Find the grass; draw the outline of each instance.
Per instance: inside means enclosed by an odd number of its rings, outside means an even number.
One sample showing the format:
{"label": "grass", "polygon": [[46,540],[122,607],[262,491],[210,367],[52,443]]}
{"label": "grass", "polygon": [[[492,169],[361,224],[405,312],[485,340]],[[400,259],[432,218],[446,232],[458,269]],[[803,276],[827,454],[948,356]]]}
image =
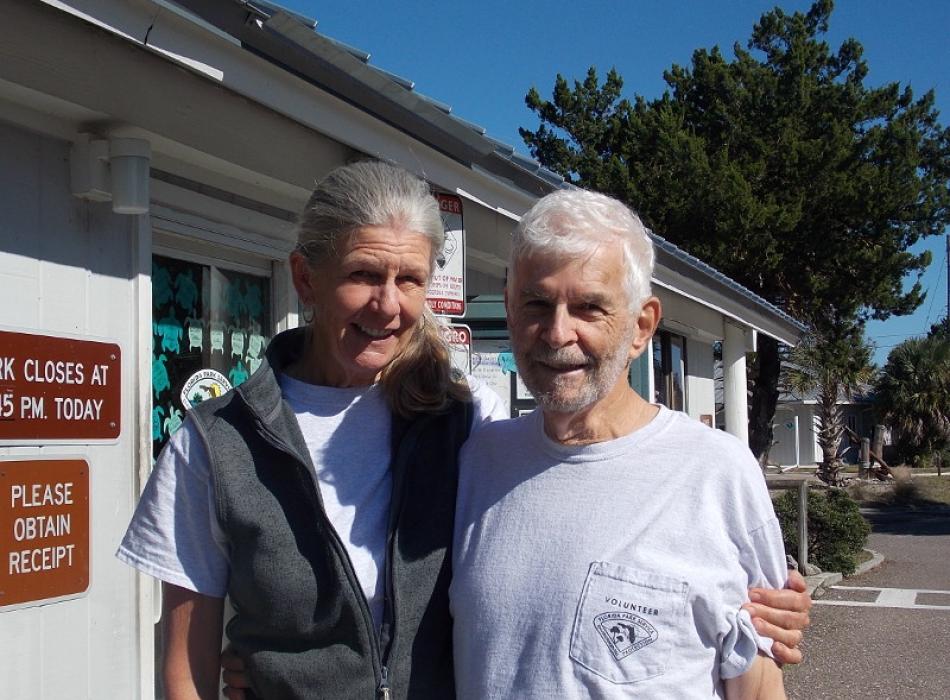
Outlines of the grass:
{"label": "grass", "polygon": [[944,475],[939,477],[935,476],[923,478],[919,479],[920,483],[920,489],[925,498],[929,500],[945,504],[950,504],[950,475]]}
{"label": "grass", "polygon": [[861,549],[855,556],[855,563],[859,566],[863,563],[873,558],[873,554],[866,549]]}
{"label": "grass", "polygon": [[916,474],[906,467],[897,467],[892,470],[895,476],[893,482],[853,482],[848,488],[849,494],[862,505],[884,507],[924,508],[943,505],[950,505],[950,473],[942,476]]}

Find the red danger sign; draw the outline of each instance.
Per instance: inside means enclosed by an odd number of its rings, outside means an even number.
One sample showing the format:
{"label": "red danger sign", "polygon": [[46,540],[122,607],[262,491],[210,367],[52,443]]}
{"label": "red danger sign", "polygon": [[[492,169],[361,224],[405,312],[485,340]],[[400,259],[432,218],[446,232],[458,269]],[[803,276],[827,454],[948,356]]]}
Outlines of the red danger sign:
{"label": "red danger sign", "polygon": [[17,332],[0,331],[0,442],[6,440],[22,442],[60,440],[79,442],[119,438],[121,426],[121,354],[119,346],[115,344]]}
{"label": "red danger sign", "polygon": [[472,331],[467,325],[440,325],[440,330],[443,340],[449,347],[452,365],[467,375],[472,373]]}
{"label": "red danger sign", "polygon": [[433,313],[439,316],[449,316],[462,317],[465,313],[465,254],[465,237],[462,202],[459,196],[437,193],[444,234],[444,241],[436,257],[436,264],[428,289],[427,302]]}
{"label": "red danger sign", "polygon": [[427,301],[434,314],[446,316],[464,316],[465,304],[463,300],[439,298],[430,298]]}
{"label": "red danger sign", "polygon": [[460,345],[467,346],[471,344],[471,331],[468,326],[460,325],[447,325],[440,328],[441,334],[446,343],[450,345]]}
{"label": "red danger sign", "polygon": [[462,215],[461,199],[452,195],[446,195],[438,194],[437,197],[441,211],[444,212],[453,214]]}

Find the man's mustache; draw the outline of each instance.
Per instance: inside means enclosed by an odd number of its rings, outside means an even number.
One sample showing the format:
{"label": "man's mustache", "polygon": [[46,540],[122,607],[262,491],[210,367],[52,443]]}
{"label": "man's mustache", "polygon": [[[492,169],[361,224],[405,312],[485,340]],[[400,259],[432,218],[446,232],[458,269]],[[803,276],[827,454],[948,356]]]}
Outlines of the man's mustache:
{"label": "man's mustache", "polygon": [[533,349],[529,356],[530,361],[539,362],[552,367],[560,369],[572,368],[580,366],[596,366],[596,360],[576,347],[550,348],[541,347]]}

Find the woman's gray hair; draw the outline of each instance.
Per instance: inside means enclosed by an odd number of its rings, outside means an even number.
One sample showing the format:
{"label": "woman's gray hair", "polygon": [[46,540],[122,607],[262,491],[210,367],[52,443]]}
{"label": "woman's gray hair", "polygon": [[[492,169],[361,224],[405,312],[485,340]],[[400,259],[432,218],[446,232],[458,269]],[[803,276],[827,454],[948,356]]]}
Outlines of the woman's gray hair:
{"label": "woman's gray hair", "polygon": [[438,203],[431,193],[427,183],[401,168],[379,161],[362,161],[335,168],[318,184],[301,214],[297,228],[297,250],[306,256],[313,266],[335,258],[340,247],[354,231],[369,226],[387,226],[406,229],[425,236],[431,241],[430,272],[434,269],[435,261],[444,244],[445,236]]}
{"label": "woman's gray hair", "polygon": [[580,189],[558,190],[541,198],[523,217],[513,233],[510,270],[520,256],[536,253],[572,257],[589,253],[600,244],[617,238],[622,242],[626,272],[624,284],[631,310],[636,310],[651,294],[650,283],[654,266],[654,249],[647,230],[636,213],[623,203],[605,195]]}
{"label": "woman's gray hair", "polygon": [[[297,251],[304,255],[313,268],[333,262],[344,248],[348,238],[362,228],[370,226],[401,228],[423,235],[431,241],[430,276],[444,244],[445,234],[438,203],[425,182],[401,168],[378,161],[361,161],[333,169],[317,186],[299,218]],[[440,412],[448,408],[452,401],[471,401],[471,394],[463,378],[457,377],[452,369],[450,352],[440,332],[438,322],[426,306],[406,345],[382,372],[380,381],[391,410],[400,415]]]}

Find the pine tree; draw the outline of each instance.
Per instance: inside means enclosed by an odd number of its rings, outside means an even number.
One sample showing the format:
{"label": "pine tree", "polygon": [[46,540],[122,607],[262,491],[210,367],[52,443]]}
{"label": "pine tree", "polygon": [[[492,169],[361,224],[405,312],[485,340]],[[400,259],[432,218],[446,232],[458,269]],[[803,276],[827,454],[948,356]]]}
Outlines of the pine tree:
{"label": "pine tree", "polygon": [[[904,291],[904,276],[921,272],[930,263],[930,253],[912,254],[908,249],[922,237],[941,233],[950,220],[950,131],[939,124],[932,91],[916,99],[911,89],[895,82],[874,88],[865,84],[868,69],[859,42],[850,38],[833,52],[824,40],[833,8],[831,0],[817,0],[806,13],[787,14],[778,8],[761,16],[745,48],[736,43],[729,59],[716,48],[695,50],[690,68],[673,65],[664,75],[669,88],[659,99],[622,97],[623,78],[612,69],[602,84],[594,67],[572,87],[558,74],[551,100],[544,100],[533,87],[525,100],[542,122],[536,130],[520,130],[535,159],[575,184],[611,194],[629,203],[652,229],[810,325],[817,337],[834,336],[834,330],[913,311],[923,299],[919,281]],[[771,425],[778,394],[780,359],[777,341],[760,336],[750,414],[750,447],[763,460],[772,440]]]}

